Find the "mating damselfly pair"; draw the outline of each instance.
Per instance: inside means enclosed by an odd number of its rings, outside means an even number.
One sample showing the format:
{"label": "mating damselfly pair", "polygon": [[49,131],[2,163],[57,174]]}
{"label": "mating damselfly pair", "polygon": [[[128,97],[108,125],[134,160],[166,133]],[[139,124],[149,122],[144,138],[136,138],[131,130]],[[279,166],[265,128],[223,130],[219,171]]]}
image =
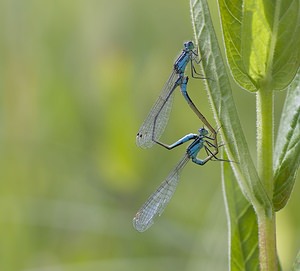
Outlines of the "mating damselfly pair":
{"label": "mating damselfly pair", "polygon": [[[170,150],[190,140],[194,141],[186,148],[186,153],[164,181],[152,195],[148,199],[136,214],[133,220],[133,225],[137,231],[143,232],[148,229],[153,223],[154,218],[162,213],[168,203],[173,195],[177,186],[179,179],[179,175],[181,171],[190,159],[195,163],[199,165],[203,165],[214,158],[217,160],[225,161],[216,157],[219,146],[217,140],[217,133],[204,116],[197,108],[190,98],[187,92],[187,88],[188,78],[185,74],[186,67],[190,62],[192,77],[195,78],[205,79],[197,71],[194,63],[199,64],[201,60],[198,56],[197,52],[192,41],[184,42],[184,47],[181,53],[176,60],[174,64],[173,70],[169,78],[165,84],[161,93],[141,127],[137,135],[136,141],[137,145],[143,148],[148,148],[152,146],[156,143]],[[180,87],[181,92],[190,107],[207,128],[202,128],[198,130],[200,134],[188,134],[171,145],[168,145],[159,141],[168,121],[171,109],[174,91],[178,87]],[[203,147],[208,155],[204,160],[197,158],[198,153]],[[209,131],[211,135],[208,137]]]}

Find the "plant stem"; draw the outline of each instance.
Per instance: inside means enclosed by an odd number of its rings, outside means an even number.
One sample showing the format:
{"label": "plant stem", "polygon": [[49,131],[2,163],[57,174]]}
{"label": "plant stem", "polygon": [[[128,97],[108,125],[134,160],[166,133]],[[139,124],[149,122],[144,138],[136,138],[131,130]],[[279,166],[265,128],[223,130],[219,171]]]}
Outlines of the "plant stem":
{"label": "plant stem", "polygon": [[277,264],[276,241],[276,230],[275,219],[275,215],[273,212],[271,217],[264,212],[258,215],[258,221],[259,241],[259,245],[260,265],[261,271],[277,271],[278,263]]}
{"label": "plant stem", "polygon": [[[272,91],[266,83],[263,88],[257,93],[257,152],[258,174],[270,199],[272,199],[273,191],[273,102],[274,100]],[[273,210],[262,210],[257,213],[258,217],[259,245],[260,263],[262,271],[276,271],[278,266],[277,262],[276,241],[276,233],[275,214]]]}
{"label": "plant stem", "polygon": [[259,176],[270,199],[272,199],[273,189],[273,99],[273,92],[263,89],[258,92],[257,97],[257,154],[258,172]]}

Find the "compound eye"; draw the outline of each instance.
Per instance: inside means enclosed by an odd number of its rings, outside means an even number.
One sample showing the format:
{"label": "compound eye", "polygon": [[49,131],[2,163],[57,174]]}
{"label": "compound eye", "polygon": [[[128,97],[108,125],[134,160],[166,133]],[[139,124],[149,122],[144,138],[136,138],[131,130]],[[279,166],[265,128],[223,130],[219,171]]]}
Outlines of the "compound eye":
{"label": "compound eye", "polygon": [[186,50],[190,50],[194,48],[193,42],[189,41],[184,43],[184,47]]}
{"label": "compound eye", "polygon": [[198,130],[200,135],[204,136],[208,134],[208,132],[205,128],[201,128]]}
{"label": "compound eye", "polygon": [[192,41],[188,41],[187,43],[186,41],[186,48],[191,50],[194,49],[194,45]]}

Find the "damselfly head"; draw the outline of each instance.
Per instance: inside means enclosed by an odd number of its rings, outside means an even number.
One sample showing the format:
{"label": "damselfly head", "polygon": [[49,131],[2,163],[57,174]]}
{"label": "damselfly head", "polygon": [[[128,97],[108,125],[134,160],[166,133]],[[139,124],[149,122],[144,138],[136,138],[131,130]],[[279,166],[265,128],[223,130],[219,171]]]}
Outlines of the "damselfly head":
{"label": "damselfly head", "polygon": [[194,45],[192,41],[189,41],[184,43],[184,47],[186,51],[190,51],[194,49]]}
{"label": "damselfly head", "polygon": [[205,136],[209,133],[208,132],[205,128],[201,128],[197,131],[199,131],[199,135],[201,136]]}

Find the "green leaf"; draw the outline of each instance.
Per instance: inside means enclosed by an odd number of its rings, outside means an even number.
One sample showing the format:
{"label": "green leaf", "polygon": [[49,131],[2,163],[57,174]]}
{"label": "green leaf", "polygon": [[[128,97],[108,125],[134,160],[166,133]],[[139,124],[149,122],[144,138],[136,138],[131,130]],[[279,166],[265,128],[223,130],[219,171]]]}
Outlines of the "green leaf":
{"label": "green leaf", "polygon": [[275,211],[277,211],[283,208],[286,204],[290,196],[295,182],[296,176],[300,163],[300,86],[300,69],[295,78],[288,88],[288,91],[278,131],[277,140],[275,148],[274,188],[273,202]]}
{"label": "green leaf", "polygon": [[272,90],[284,89],[294,77],[300,64],[300,6],[298,0],[286,0],[282,1],[266,0],[219,0],[219,7],[227,57],[233,77],[240,86],[250,91],[255,91],[261,88],[261,85],[269,84]]}
{"label": "green leaf", "polygon": [[259,179],[246,142],[240,123],[232,95],[231,88],[226,70],[218,44],[214,29],[212,23],[207,3],[205,0],[191,0],[191,12],[194,31],[198,45],[199,53],[202,59],[201,63],[204,76],[212,80],[205,80],[209,97],[214,115],[217,122],[217,127],[221,127],[220,133],[224,143],[226,152],[230,160],[238,163],[231,163],[237,180],[244,195],[253,205],[256,211],[261,211],[262,208],[268,212],[272,209],[272,205],[271,201],[267,195],[262,184]]}
{"label": "green leaf", "polygon": [[258,230],[256,216],[252,206],[245,198],[241,192],[230,167],[229,163],[223,163],[222,172],[223,180],[224,195],[226,203],[227,215],[227,220],[229,221],[230,233],[230,271],[238,271],[247,270],[252,271],[259,270],[259,258],[258,235]]}
{"label": "green leaf", "polygon": [[297,255],[291,271],[300,271],[300,250]]}

